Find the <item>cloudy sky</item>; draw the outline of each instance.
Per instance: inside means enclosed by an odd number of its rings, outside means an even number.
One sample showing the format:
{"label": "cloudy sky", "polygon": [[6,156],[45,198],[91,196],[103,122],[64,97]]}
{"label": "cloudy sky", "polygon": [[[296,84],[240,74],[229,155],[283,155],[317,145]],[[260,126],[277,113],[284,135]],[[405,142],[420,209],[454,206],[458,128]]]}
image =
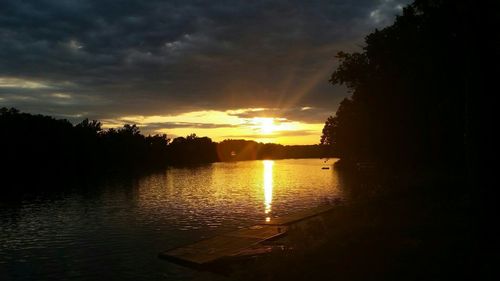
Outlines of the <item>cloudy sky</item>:
{"label": "cloudy sky", "polygon": [[340,100],[347,95],[345,89],[328,85],[328,79],[338,63],[334,58],[337,51],[359,51],[365,35],[373,30],[390,24],[409,0],[359,0],[303,1],[255,0],[251,1],[223,0],[202,1],[110,0],[3,0],[0,12],[0,107],[15,107],[25,112],[47,114],[77,122],[86,117],[101,120],[106,127],[116,127],[126,123],[137,123],[143,133],[166,133],[171,137],[195,133],[218,141],[229,138],[241,138],[288,144],[318,144],[323,123],[328,116],[334,113]]}

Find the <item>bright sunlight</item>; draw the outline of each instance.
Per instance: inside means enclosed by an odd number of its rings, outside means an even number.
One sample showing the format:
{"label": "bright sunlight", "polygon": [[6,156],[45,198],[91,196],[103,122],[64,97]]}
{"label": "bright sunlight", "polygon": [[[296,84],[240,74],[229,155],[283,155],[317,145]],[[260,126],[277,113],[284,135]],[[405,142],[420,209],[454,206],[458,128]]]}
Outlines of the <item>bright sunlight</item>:
{"label": "bright sunlight", "polygon": [[264,134],[270,134],[274,132],[277,128],[277,127],[274,123],[274,118],[267,118],[259,117],[255,117],[253,121],[255,122],[257,128],[259,128],[261,133]]}

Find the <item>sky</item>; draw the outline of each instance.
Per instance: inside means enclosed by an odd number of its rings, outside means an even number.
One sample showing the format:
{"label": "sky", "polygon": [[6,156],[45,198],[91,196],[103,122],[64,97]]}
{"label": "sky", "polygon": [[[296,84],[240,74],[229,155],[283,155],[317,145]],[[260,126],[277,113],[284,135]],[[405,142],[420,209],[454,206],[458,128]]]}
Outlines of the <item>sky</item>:
{"label": "sky", "polygon": [[100,0],[3,0],[0,12],[0,107],[15,107],[24,112],[50,115],[77,123],[85,118],[101,120],[104,128],[119,127],[126,123],[136,123],[144,134],[166,133],[169,139],[194,133],[220,141],[227,139],[244,139],[285,144],[318,144],[323,124],[327,117],[334,114],[340,101],[349,94],[345,88],[329,84],[328,80],[338,64],[334,55],[339,51],[360,51],[364,44],[364,37],[374,30],[391,24],[409,0],[357,0],[305,1],[255,0],[251,1],[223,0],[212,1]]}

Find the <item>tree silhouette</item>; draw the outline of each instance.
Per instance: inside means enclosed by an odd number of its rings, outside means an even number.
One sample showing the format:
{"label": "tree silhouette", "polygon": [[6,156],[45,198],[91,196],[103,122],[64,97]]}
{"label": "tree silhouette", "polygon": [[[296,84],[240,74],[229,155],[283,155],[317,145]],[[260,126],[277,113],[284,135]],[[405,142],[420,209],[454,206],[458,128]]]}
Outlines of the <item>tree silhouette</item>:
{"label": "tree silhouette", "polygon": [[467,110],[468,105],[467,88],[463,86],[469,78],[468,72],[464,70],[463,60],[473,60],[474,54],[465,53],[466,46],[472,38],[467,22],[474,16],[476,6],[473,2],[421,0],[405,7],[401,16],[398,16],[394,24],[381,30],[376,30],[365,38],[366,45],[361,52],[351,54],[342,52],[337,54],[340,64],[331,77],[330,82],[335,85],[346,85],[352,96],[343,100],[334,117],[330,117],[326,122],[321,139],[321,143],[335,148],[344,162],[353,164],[360,161],[373,161],[390,167],[412,169],[418,167],[453,169],[464,162]]}
{"label": "tree silhouette", "polygon": [[[24,186],[30,189],[41,187],[39,183],[33,185],[33,181],[41,182],[45,180],[51,183],[56,179],[87,179],[106,175],[111,172],[115,173],[137,171],[145,171],[164,167],[168,165],[195,165],[223,161],[319,157],[325,156],[321,145],[290,146],[257,143],[253,141],[237,140],[226,140],[220,143],[213,142],[209,137],[199,137],[195,134],[176,138],[171,141],[166,134],[144,136],[136,124],[126,124],[120,128],[103,130],[100,121],[85,119],[75,125],[66,120],[60,120],[47,116],[22,113],[13,108],[0,108],[0,145],[3,149],[2,162],[5,168],[0,170],[3,181],[28,182]],[[12,189],[13,192],[23,191]],[[24,175],[30,173],[30,178]]]}
{"label": "tree silhouette", "polygon": [[[168,155],[169,149],[169,140],[166,135],[143,136],[137,126],[127,124],[118,129],[103,130],[100,121],[85,119],[74,126],[66,120],[59,120],[46,116],[22,113],[15,109],[0,108],[0,126],[1,130],[0,146],[4,148],[2,159],[4,169],[0,171],[4,182],[12,181],[19,182],[35,180],[40,182],[44,179],[87,178],[114,171],[144,170],[163,166],[170,164]],[[40,185],[26,185],[32,189]],[[31,177],[24,177],[27,173]]]}
{"label": "tree silhouette", "polygon": [[88,117],[81,122],[75,126],[75,128],[83,131],[87,131],[89,134],[93,134],[95,135],[99,134],[102,130],[102,123],[96,120],[89,121]]}

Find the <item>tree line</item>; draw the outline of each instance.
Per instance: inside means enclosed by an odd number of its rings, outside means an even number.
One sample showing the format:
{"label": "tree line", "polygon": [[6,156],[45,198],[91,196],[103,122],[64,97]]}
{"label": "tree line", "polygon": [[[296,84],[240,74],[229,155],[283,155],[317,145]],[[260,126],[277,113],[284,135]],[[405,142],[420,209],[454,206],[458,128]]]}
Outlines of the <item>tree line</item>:
{"label": "tree line", "polygon": [[34,177],[56,176],[86,177],[107,172],[132,171],[160,168],[170,165],[188,165],[210,163],[220,161],[293,158],[322,157],[322,149],[319,145],[287,146],[276,144],[265,144],[242,140],[227,140],[217,143],[206,137],[199,137],[194,134],[184,137],[178,137],[172,140],[165,134],[159,134],[146,136],[141,133],[139,127],[133,124],[126,124],[121,128],[104,130],[100,121],[86,119],[75,125],[64,119],[58,119],[48,116],[23,113],[14,108],[0,108],[0,127],[1,131],[0,144],[2,148],[2,160],[4,168],[1,174],[8,175],[29,174]]}

